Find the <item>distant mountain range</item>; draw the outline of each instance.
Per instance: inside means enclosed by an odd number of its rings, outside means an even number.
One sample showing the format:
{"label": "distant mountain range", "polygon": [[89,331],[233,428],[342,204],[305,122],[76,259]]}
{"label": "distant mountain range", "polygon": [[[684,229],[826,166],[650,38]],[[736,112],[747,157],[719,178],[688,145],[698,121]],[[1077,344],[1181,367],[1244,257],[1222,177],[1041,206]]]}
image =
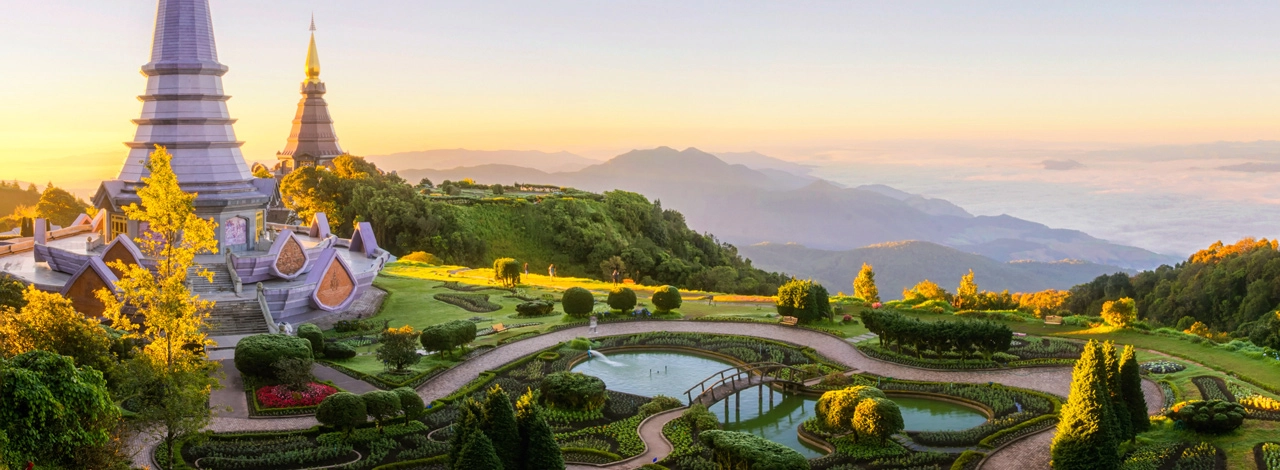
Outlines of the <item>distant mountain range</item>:
{"label": "distant mountain range", "polygon": [[512,165],[549,172],[575,171],[601,162],[564,151],[552,153],[537,151],[502,150],[486,151],[460,149],[438,149],[434,150],[398,153],[389,155],[365,157],[385,171],[397,171],[430,168],[441,169],[487,165]]}
{"label": "distant mountain range", "polygon": [[739,253],[751,260],[754,266],[769,271],[779,271],[803,278],[811,278],[820,282],[832,292],[852,293],[852,282],[864,262],[874,267],[881,298],[886,300],[900,298],[900,292],[925,279],[931,280],[951,292],[955,291],[961,276],[972,269],[980,289],[993,291],[1028,292],[1050,289],[1068,289],[1073,286],[1091,281],[1099,275],[1120,272],[1135,273],[1118,267],[1078,261],[1066,262],[999,262],[989,258],[929,242],[909,241],[879,244],[845,251],[816,250],[793,244],[763,244],[740,246]]}
{"label": "distant mountain range", "polygon": [[[471,178],[481,183],[539,183],[569,186],[596,192],[620,189],[641,193],[683,213],[691,228],[715,234],[719,239],[741,246],[764,242],[781,243],[793,242],[819,250],[844,251],[887,242],[918,239],[981,255],[1000,263],[1025,260],[1044,262],[1073,259],[1129,269],[1146,269],[1181,260],[1134,247],[1115,244],[1073,230],[1053,229],[1044,225],[1008,216],[975,216],[945,200],[925,198],[880,185],[847,188],[805,174],[803,170],[771,163],[769,156],[732,154],[731,159],[769,167],[759,170],[744,164],[731,164],[714,155],[692,148],[679,151],[664,146],[654,149],[631,151],[605,162],[570,171],[546,171],[521,165],[497,164],[446,169],[403,170],[398,173],[411,182],[427,176],[434,182]],[[803,271],[787,270],[801,276]]]}

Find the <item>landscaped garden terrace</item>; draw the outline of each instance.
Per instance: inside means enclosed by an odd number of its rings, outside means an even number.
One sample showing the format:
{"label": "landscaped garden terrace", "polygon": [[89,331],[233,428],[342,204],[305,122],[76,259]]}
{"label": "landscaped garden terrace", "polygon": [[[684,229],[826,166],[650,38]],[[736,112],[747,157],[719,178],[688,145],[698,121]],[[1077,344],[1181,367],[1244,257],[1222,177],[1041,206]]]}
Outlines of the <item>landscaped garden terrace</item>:
{"label": "landscaped garden terrace", "polygon": [[[803,421],[784,425],[821,456],[808,462],[816,469],[841,468],[851,464],[871,464],[876,468],[901,468],[936,465],[948,466],[967,450],[988,450],[1031,431],[1052,426],[1061,398],[1037,392],[994,385],[900,381],[863,374],[845,375],[845,368],[802,346],[750,337],[657,332],[641,334],[573,340],[486,372],[451,395],[424,406],[415,394],[398,391],[372,392],[362,399],[371,421],[365,423],[365,416],[297,432],[235,435],[217,434],[182,443],[179,454],[189,468],[308,468],[335,464],[343,468],[448,468],[451,443],[463,429],[457,424],[473,400],[482,404],[493,396],[536,403],[567,462],[608,463],[639,455],[646,448],[636,430],[641,421],[652,414],[685,405],[686,400],[649,392],[620,383],[628,391],[612,390],[604,380],[571,371],[585,364],[608,367],[609,356],[588,354],[588,349],[610,355],[671,352],[707,358],[716,367],[726,363],[738,364],[771,361],[801,369],[814,378],[800,394],[808,397]],[[938,450],[912,450],[889,436],[903,430],[901,413],[897,424],[877,428],[884,439],[841,427],[841,412],[853,418],[857,403],[824,406],[827,395],[840,395],[848,390],[877,397],[921,399],[967,408],[966,413],[982,415],[978,424],[964,429],[909,431],[901,437]],[[722,423],[730,430],[742,416],[718,415],[697,404],[664,430],[677,449],[660,464],[673,469],[713,468],[717,458],[732,458],[746,444],[728,439],[718,443],[702,437]],[[672,390],[670,376],[653,381],[662,385],[664,393]],[[651,365],[656,373],[669,375],[671,366]],[[320,421],[333,421],[321,404]],[[711,407],[728,406],[730,398]],[[353,395],[335,394],[333,401]],[[929,418],[915,416],[916,424]]]}

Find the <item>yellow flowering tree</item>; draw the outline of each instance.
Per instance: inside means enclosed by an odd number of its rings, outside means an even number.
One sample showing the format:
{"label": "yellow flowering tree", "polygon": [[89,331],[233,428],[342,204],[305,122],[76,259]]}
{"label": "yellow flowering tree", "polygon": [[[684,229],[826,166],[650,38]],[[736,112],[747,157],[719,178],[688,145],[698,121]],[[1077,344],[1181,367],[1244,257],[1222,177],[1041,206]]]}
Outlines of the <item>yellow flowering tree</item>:
{"label": "yellow flowering tree", "polygon": [[[115,261],[111,266],[123,272],[117,297],[104,289],[96,293],[107,307],[106,314],[115,328],[142,342],[141,354],[127,364],[129,381],[126,398],[133,398],[142,405],[138,413],[140,420],[161,430],[170,455],[170,465],[174,462],[173,443],[183,436],[199,432],[209,423],[210,411],[206,405],[211,389],[220,386],[212,374],[217,367],[204,356],[204,348],[212,344],[203,328],[214,304],[191,293],[187,283],[188,272],[198,253],[216,253],[215,222],[197,217],[194,210],[194,194],[182,192],[171,166],[171,155],[158,145],[146,164],[151,176],[142,178],[143,186],[137,190],[142,205],[133,204],[123,209],[129,218],[147,226],[148,232],[135,240],[146,257],[155,262],[154,269]],[[202,270],[199,276],[212,283],[212,273]]]}

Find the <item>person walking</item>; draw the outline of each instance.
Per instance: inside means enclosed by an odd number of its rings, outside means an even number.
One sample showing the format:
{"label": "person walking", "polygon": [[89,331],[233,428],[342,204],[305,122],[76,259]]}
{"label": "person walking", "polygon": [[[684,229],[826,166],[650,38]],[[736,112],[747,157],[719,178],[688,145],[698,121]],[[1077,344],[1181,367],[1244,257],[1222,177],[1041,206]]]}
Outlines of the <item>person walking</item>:
{"label": "person walking", "polygon": [[554,264],[550,264],[548,267],[548,276],[551,277],[555,277],[555,269]]}
{"label": "person walking", "polygon": [[619,283],[620,279],[620,275],[619,270],[615,268],[612,273],[612,280],[614,285],[617,286]]}
{"label": "person walking", "polygon": [[598,322],[597,318],[594,314],[590,316],[589,323],[589,331],[592,335],[597,333]]}
{"label": "person walking", "polygon": [[523,271],[526,276],[528,275],[528,264],[526,261],[523,266]]}

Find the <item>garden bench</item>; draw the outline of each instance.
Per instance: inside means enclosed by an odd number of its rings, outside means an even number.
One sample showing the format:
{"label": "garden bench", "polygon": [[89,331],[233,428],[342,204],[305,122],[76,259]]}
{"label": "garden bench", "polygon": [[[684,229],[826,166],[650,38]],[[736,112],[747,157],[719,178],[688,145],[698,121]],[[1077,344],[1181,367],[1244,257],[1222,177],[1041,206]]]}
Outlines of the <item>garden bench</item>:
{"label": "garden bench", "polygon": [[492,326],[492,329],[495,334],[500,333],[506,330],[506,327],[501,323],[497,323]]}
{"label": "garden bench", "polygon": [[1061,325],[1063,320],[1061,316],[1051,315],[1047,315],[1044,322],[1047,325]]}
{"label": "garden bench", "polygon": [[795,326],[798,322],[798,318],[791,316],[783,316],[780,320],[780,324],[788,326]]}

